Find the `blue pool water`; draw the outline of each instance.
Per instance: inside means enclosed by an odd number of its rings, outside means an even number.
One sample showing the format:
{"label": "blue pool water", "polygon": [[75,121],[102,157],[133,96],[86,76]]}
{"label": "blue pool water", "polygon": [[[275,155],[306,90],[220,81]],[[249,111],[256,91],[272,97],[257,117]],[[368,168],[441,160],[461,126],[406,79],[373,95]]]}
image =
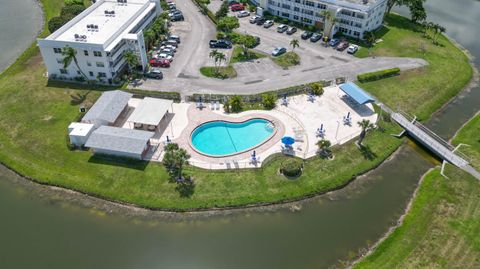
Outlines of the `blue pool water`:
{"label": "blue pool water", "polygon": [[273,129],[270,122],[268,120],[260,119],[253,119],[240,123],[235,123],[220,121],[211,122],[203,124],[196,128],[192,134],[192,145],[199,151],[205,154],[213,156],[219,156],[232,154],[244,151],[260,144],[270,137],[273,133]]}

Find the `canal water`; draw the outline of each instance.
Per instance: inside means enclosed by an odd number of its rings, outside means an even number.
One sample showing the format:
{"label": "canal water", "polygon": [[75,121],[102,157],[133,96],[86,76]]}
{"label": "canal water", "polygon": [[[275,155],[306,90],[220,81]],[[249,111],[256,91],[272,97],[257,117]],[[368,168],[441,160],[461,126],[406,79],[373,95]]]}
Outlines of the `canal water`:
{"label": "canal water", "polygon": [[[65,195],[23,180],[5,168],[0,167],[0,268],[324,268],[341,265],[340,260],[348,259],[375,242],[392,225],[398,220],[423,173],[437,163],[420,149],[408,143],[392,158],[374,171],[358,179],[344,189],[301,203],[301,211],[293,212],[287,208],[260,212],[253,210],[218,214],[207,218],[196,214],[164,215],[159,213],[145,214],[117,208],[105,211],[94,208],[104,207],[94,199],[83,198],[79,195]],[[431,18],[447,26],[447,33],[480,58],[480,47],[475,45],[475,38],[480,32],[480,2],[473,0],[435,0],[426,3]],[[447,139],[476,111],[480,109],[479,88],[463,94],[441,112],[429,123],[430,127]],[[18,23],[27,24],[13,12],[6,12],[2,5],[2,20],[8,19]],[[14,37],[27,36],[24,42],[28,42],[39,25],[32,24],[29,30],[19,31]],[[6,32],[5,26],[0,23],[0,31]],[[0,48],[2,52],[8,50],[7,46]],[[10,2],[24,2],[28,0]]]}

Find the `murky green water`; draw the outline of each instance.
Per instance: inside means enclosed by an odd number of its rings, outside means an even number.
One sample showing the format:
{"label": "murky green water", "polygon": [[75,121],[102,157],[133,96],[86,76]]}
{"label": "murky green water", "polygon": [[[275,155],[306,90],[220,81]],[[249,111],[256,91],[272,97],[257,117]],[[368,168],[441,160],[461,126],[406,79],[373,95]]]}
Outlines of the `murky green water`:
{"label": "murky green water", "polygon": [[[208,217],[180,215],[181,220],[156,213],[147,215],[139,213],[119,214],[90,209],[101,207],[98,203],[80,198],[76,195],[66,197],[42,187],[33,187],[3,168],[0,169],[0,268],[324,268],[338,264],[338,260],[345,259],[374,242],[398,219],[422,174],[433,165],[431,158],[424,158],[424,152],[414,147],[406,146],[391,160],[342,190],[302,203],[302,210],[296,213],[284,208],[269,212],[239,212]],[[464,0],[457,1],[436,0],[428,3],[432,20],[443,18],[441,23],[447,26],[447,32],[480,57],[480,48],[475,46],[475,38],[480,28],[480,2]],[[431,127],[447,138],[480,107],[480,98],[478,89],[464,95],[449,106],[430,123]],[[11,19],[15,19],[14,14],[7,14]],[[124,212],[121,208],[113,212]]]}

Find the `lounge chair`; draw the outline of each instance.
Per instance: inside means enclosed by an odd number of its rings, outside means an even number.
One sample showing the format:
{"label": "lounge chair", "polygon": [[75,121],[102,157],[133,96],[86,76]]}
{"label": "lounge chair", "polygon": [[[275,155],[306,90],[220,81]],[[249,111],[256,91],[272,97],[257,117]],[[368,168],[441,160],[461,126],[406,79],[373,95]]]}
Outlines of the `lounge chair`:
{"label": "lounge chair", "polygon": [[217,101],[215,103],[215,109],[218,110],[220,109],[220,103],[221,102]]}

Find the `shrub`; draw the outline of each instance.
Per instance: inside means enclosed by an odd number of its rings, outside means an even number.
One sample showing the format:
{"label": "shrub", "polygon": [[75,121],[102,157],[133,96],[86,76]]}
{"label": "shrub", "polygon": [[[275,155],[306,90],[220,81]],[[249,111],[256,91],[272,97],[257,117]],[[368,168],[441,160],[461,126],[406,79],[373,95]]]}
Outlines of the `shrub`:
{"label": "shrub", "polygon": [[48,22],[48,28],[50,32],[51,33],[52,33],[59,29],[64,24],[64,20],[60,17],[52,17]]}
{"label": "shrub", "polygon": [[233,31],[233,29],[239,28],[239,22],[237,17],[224,17],[220,19],[219,19],[217,23],[217,30],[229,33]]}
{"label": "shrub", "polygon": [[317,82],[309,84],[309,86],[312,90],[312,93],[317,96],[319,96],[323,95],[324,91],[324,90],[321,84]]}
{"label": "shrub", "polygon": [[255,12],[256,10],[256,6],[252,5],[249,5],[248,8],[250,12]]}
{"label": "shrub", "polygon": [[303,166],[303,162],[299,159],[295,158],[290,158],[281,163],[280,171],[282,174],[288,177],[297,177],[301,175]]}
{"label": "shrub", "polygon": [[224,32],[217,32],[216,37],[218,39],[224,39],[226,36]]}
{"label": "shrub", "polygon": [[275,94],[271,93],[265,93],[267,94],[262,94],[262,104],[265,109],[273,109],[276,105],[277,96]]}
{"label": "shrub", "polygon": [[65,0],[64,2],[66,6],[75,5],[82,5],[83,7],[84,3],[84,0]]}
{"label": "shrub", "polygon": [[216,19],[220,19],[227,16],[229,7],[228,2],[229,1],[224,1],[217,12],[215,13],[215,17]]}
{"label": "shrub", "polygon": [[241,112],[243,109],[243,101],[241,97],[237,95],[234,95],[229,101],[231,111],[235,113]]}
{"label": "shrub", "polygon": [[72,5],[69,5],[62,7],[61,11],[60,16],[64,18],[70,16],[68,15],[72,15],[75,16],[79,14],[83,11],[85,10],[85,6],[83,4],[81,5],[76,4]]}
{"label": "shrub", "polygon": [[362,82],[366,82],[379,80],[385,78],[395,76],[400,74],[400,69],[398,68],[393,68],[391,69],[387,69],[379,71],[368,73],[361,74],[357,76],[358,81]]}

